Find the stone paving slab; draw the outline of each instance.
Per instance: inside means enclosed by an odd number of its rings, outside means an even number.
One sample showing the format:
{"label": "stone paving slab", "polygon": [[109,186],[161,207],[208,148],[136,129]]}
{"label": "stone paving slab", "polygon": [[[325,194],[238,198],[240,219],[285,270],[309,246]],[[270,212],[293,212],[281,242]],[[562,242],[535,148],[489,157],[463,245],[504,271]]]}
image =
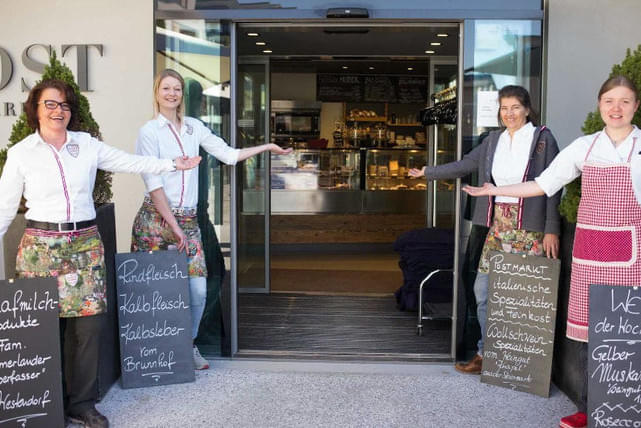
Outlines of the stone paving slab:
{"label": "stone paving slab", "polygon": [[97,408],[109,418],[112,427],[416,427],[558,427],[559,417],[576,412],[575,407],[563,393],[554,388],[549,399],[480,383],[478,376],[458,374],[450,364],[315,363],[311,362],[214,360],[212,369],[198,372],[194,383],[124,390],[116,383]]}

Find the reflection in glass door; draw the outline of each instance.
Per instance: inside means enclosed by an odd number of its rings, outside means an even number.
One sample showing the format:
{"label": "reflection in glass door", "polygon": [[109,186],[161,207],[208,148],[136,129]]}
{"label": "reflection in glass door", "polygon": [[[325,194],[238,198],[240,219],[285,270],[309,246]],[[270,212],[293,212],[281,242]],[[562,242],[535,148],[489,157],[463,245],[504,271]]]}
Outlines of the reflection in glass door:
{"label": "reflection in glass door", "polygon": [[[435,59],[430,62],[430,79],[433,107],[438,110],[442,119],[428,127],[429,152],[428,157],[431,165],[443,165],[457,160],[457,131],[456,124],[457,113],[457,87],[458,67],[456,59]],[[428,223],[436,227],[450,229],[454,229],[456,208],[456,180],[436,180],[431,182],[430,194],[431,208],[428,212]]]}
{"label": "reflection in glass door", "polygon": [[[237,282],[239,292],[269,292],[269,264],[268,245],[269,199],[268,195],[269,185],[269,168],[270,156],[268,152],[247,159],[237,168],[238,180],[237,216],[238,220],[238,259]],[[260,59],[255,60],[242,58],[238,60],[237,87],[237,148],[243,148],[266,144],[269,134],[269,83],[268,62]]]}

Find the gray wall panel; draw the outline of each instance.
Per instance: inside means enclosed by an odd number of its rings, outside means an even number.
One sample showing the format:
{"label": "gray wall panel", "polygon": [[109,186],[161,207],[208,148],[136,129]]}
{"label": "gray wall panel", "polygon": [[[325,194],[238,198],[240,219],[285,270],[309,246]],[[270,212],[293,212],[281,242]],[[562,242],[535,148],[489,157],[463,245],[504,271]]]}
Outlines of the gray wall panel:
{"label": "gray wall panel", "polygon": [[555,135],[561,147],[565,147],[581,134],[581,127],[586,117],[587,113],[596,109],[596,98],[600,86],[610,73],[612,65],[622,61],[628,48],[635,49],[641,42],[641,2],[637,0],[549,0],[548,34],[546,123]]}

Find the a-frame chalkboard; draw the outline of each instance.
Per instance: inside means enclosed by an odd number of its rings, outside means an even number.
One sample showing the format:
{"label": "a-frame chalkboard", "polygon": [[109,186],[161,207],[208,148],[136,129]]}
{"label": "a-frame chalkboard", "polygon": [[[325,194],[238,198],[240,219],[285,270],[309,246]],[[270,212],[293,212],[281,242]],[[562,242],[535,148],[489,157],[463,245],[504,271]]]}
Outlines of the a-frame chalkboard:
{"label": "a-frame chalkboard", "polygon": [[64,426],[64,412],[63,408],[59,329],[58,284],[56,278],[40,278],[0,281],[0,427],[52,428]]}
{"label": "a-frame chalkboard", "polygon": [[187,259],[185,254],[174,251],[160,251],[151,253],[144,252],[116,254],[116,278],[118,299],[119,333],[121,361],[122,384],[123,388],[141,387],[189,382],[195,379],[192,347],[190,297],[189,291]]}

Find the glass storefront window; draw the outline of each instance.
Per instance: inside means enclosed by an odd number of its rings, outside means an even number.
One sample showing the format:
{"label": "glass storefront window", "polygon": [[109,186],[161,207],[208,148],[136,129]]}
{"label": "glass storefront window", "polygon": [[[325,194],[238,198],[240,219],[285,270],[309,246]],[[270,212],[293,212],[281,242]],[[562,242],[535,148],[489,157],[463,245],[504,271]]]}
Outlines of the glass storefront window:
{"label": "glass storefront window", "polygon": [[467,153],[473,147],[480,143],[485,133],[498,127],[497,114],[490,114],[492,98],[496,99],[496,92],[505,85],[521,85],[529,91],[535,112],[540,112],[541,100],[542,23],[537,20],[471,20],[465,22],[464,88],[463,135],[463,153]]}
{"label": "glass storefront window", "polygon": [[[214,133],[228,141],[231,134],[230,111],[230,27],[228,21],[176,20],[165,19],[156,21],[156,44],[155,63],[157,72],[169,67],[180,73],[185,80],[185,114],[200,120]],[[206,310],[200,326],[199,336],[196,341],[204,354],[210,356],[221,355],[223,330],[221,299],[221,288],[226,269],[220,246],[228,246],[230,241],[229,220],[229,208],[222,209],[230,206],[229,169],[222,168],[219,162],[201,149],[202,160],[199,170],[199,194],[198,213],[209,274]]]}

